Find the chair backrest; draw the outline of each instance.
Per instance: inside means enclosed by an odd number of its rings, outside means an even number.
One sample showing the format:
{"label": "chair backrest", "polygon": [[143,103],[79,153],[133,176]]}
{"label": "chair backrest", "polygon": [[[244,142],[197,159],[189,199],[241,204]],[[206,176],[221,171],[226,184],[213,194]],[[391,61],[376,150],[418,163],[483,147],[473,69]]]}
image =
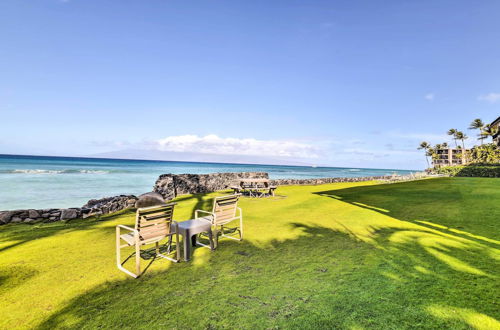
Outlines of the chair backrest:
{"label": "chair backrest", "polygon": [[173,219],[173,215],[175,203],[171,203],[167,204],[137,209],[135,229],[139,231],[140,240],[147,240],[149,239],[168,235],[171,231],[171,226]]}
{"label": "chair backrest", "polygon": [[236,217],[237,205],[240,195],[241,194],[235,194],[231,195],[217,197],[215,198],[212,212],[215,214],[215,225],[221,225],[229,222]]}

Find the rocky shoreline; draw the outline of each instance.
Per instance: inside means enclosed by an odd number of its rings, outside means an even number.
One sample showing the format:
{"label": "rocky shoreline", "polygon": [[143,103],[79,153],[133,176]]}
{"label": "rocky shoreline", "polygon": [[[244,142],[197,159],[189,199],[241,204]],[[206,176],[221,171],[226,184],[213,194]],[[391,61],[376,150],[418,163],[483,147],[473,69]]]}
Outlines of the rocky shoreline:
{"label": "rocky shoreline", "polygon": [[[86,204],[81,207],[56,209],[30,209],[6,211],[0,211],[0,225],[10,223],[26,223],[51,222],[98,216],[111,213],[130,208],[134,208],[140,197],[132,195],[121,195],[117,196],[89,200]],[[170,200],[180,195],[212,192],[226,189],[235,184],[238,179],[245,178],[269,178],[268,173],[264,172],[243,172],[239,173],[188,174],[173,175],[175,174],[163,174],[157,179],[152,191],[161,194],[165,200]],[[331,178],[309,179],[280,179],[270,180],[271,184],[276,186],[293,185],[315,185],[342,182],[357,182],[377,180],[388,180],[392,178],[391,176],[376,176],[373,177]]]}
{"label": "rocky shoreline", "polygon": [[26,223],[51,222],[81,218],[87,218],[93,216],[97,216],[105,214],[112,213],[125,209],[134,207],[137,200],[137,197],[133,195],[121,195],[119,196],[109,197],[96,200],[96,199],[89,200],[85,205],[81,207],[57,209],[30,209],[7,211],[0,211],[0,224],[13,223]]}

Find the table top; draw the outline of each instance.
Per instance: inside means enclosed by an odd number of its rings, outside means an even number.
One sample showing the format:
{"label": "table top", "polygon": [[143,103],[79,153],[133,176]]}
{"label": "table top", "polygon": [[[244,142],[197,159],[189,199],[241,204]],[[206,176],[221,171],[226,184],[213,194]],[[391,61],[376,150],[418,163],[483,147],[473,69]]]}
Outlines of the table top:
{"label": "table top", "polygon": [[269,182],[269,179],[261,178],[257,178],[253,179],[239,179],[240,182]]}
{"label": "table top", "polygon": [[188,229],[190,230],[197,229],[210,228],[211,226],[211,218],[209,217],[203,217],[201,218],[188,220],[186,221],[178,222],[178,225],[180,230],[184,230]]}

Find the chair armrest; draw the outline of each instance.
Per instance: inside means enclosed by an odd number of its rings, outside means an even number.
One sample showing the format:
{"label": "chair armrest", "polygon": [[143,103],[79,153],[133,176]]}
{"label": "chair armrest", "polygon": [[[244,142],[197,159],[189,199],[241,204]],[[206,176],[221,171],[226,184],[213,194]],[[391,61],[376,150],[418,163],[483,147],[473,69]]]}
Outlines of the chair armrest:
{"label": "chair armrest", "polygon": [[121,239],[120,230],[123,229],[130,231],[133,233],[136,244],[138,244],[139,240],[139,231],[133,228],[123,225],[117,225],[116,228],[116,234],[117,242]]}
{"label": "chair armrest", "polygon": [[239,213],[239,217],[243,216],[242,215],[242,209],[239,207],[237,207],[237,209]]}
{"label": "chair armrest", "polygon": [[138,230],[135,229],[128,226],[122,225],[117,225],[116,228],[119,229],[119,228],[131,231],[135,233],[138,233]]}
{"label": "chair armrest", "polygon": [[199,218],[198,217],[198,213],[203,213],[208,214],[212,216],[212,218],[215,218],[215,214],[211,212],[202,210],[195,210],[195,219]]}

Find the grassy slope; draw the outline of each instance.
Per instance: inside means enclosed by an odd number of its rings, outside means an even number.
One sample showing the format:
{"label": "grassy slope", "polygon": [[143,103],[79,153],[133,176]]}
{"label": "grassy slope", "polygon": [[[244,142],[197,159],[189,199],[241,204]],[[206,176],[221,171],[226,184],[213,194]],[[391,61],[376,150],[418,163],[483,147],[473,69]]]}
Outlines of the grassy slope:
{"label": "grassy slope", "polygon": [[[366,183],[295,187],[281,187],[277,192],[285,197],[270,199],[243,199],[241,203],[245,217],[245,242],[222,240],[220,250],[196,249],[192,263],[172,264],[165,260],[154,260],[142,278],[135,280],[118,271],[114,264],[114,225],[134,223],[131,212],[108,217],[105,221],[78,221],[45,225],[16,225],[0,227],[0,327],[53,327],[208,328],[234,327],[249,328],[295,327],[300,328],[336,327],[353,329],[372,328],[468,328],[489,329],[500,328],[499,297],[500,182],[496,179],[445,178],[381,186]],[[210,195],[180,197],[176,216],[178,220],[189,218],[195,208],[208,208]]]}

